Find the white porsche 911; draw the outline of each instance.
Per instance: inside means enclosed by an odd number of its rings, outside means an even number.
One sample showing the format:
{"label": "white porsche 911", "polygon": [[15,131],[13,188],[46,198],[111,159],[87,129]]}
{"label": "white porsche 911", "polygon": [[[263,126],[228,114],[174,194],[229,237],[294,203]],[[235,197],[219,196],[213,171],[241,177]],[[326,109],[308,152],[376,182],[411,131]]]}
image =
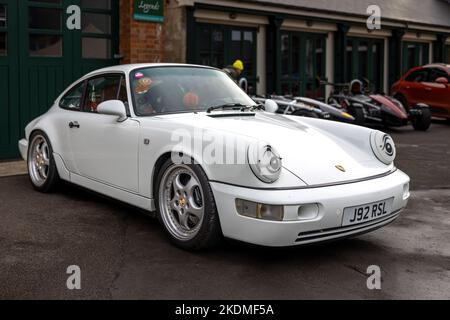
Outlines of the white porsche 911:
{"label": "white porsche 911", "polygon": [[112,67],[92,72],[74,83],[58,98],[48,112],[34,120],[26,127],[25,138],[19,142],[20,153],[28,163],[30,180],[37,191],[48,192],[54,189],[60,179],[79,185],[152,212],[156,213],[169,238],[177,245],[187,249],[201,249],[214,245],[223,237],[266,246],[290,246],[330,240],[362,234],[384,226],[396,219],[409,200],[409,177],[394,166],[395,146],[390,136],[379,131],[331,121],[276,114],[276,103],[269,100],[264,107],[256,105],[223,71],[208,67],[174,64],[143,64]]}

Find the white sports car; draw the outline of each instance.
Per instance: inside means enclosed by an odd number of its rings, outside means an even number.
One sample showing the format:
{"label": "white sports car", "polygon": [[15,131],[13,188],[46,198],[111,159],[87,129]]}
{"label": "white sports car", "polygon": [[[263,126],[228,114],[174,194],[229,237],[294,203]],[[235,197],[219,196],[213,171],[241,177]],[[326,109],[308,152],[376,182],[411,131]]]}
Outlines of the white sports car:
{"label": "white sports car", "polygon": [[174,64],[142,64],[116,66],[92,72],[74,83],[58,98],[48,112],[34,120],[26,127],[25,138],[19,142],[20,153],[28,163],[29,175],[34,188],[45,193],[54,189],[60,179],[82,186],[157,214],[170,239],[178,246],[188,249],[200,249],[212,246],[224,237],[265,246],[290,246],[330,240],[357,235],[377,229],[395,220],[409,199],[409,177],[394,166],[395,146],[389,135],[362,127],[329,121],[276,114],[276,102],[266,101],[265,110],[256,104],[222,71],[209,67]]}

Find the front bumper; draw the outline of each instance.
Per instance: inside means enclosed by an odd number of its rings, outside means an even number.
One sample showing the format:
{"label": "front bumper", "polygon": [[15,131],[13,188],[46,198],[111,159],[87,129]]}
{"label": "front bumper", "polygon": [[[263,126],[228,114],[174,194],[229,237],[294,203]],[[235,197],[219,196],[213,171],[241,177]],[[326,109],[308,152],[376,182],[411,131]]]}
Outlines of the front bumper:
{"label": "front bumper", "polygon": [[[404,188],[409,185],[410,178],[399,170],[383,177],[365,181],[326,187],[286,190],[258,190],[234,186],[216,182],[211,182],[221,223],[222,230],[225,237],[253,244],[275,247],[299,245],[331,240],[358,235],[377,229],[395,220],[402,209],[406,207],[409,197],[409,189]],[[242,216],[237,213],[235,202],[235,198],[272,205],[283,205],[287,208],[297,208],[302,205],[319,204],[319,213],[314,219],[301,219],[297,216],[287,221],[268,221]],[[357,225],[342,227],[343,212],[345,208],[351,207],[384,200],[384,199],[394,198],[391,214],[382,218]]]}
{"label": "front bumper", "polygon": [[18,147],[22,158],[26,161],[27,161],[28,147],[28,141],[25,139],[23,139],[18,142]]}

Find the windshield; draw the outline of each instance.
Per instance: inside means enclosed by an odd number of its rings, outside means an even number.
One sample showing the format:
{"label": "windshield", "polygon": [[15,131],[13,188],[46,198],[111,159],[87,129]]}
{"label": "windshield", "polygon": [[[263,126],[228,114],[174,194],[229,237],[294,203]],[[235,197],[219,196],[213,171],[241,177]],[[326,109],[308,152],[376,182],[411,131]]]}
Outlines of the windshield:
{"label": "windshield", "polygon": [[205,111],[212,107],[224,105],[237,105],[252,106],[256,104],[240,89],[238,85],[223,72],[215,69],[196,67],[179,67],[167,66],[165,67],[152,67],[135,70],[130,74],[130,79],[135,111],[138,116],[146,116],[169,113],[194,112]]}

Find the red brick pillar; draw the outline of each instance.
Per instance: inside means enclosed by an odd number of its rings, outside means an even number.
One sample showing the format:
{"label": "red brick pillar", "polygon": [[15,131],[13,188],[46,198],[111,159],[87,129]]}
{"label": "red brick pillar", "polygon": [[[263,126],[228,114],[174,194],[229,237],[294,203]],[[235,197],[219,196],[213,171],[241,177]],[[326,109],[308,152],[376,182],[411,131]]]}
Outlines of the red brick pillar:
{"label": "red brick pillar", "polygon": [[164,62],[164,31],[163,33],[164,24],[154,22],[136,21],[133,18],[133,0],[120,0],[120,10],[119,14],[120,20],[120,51],[124,58],[123,57],[122,63],[145,63]]}

